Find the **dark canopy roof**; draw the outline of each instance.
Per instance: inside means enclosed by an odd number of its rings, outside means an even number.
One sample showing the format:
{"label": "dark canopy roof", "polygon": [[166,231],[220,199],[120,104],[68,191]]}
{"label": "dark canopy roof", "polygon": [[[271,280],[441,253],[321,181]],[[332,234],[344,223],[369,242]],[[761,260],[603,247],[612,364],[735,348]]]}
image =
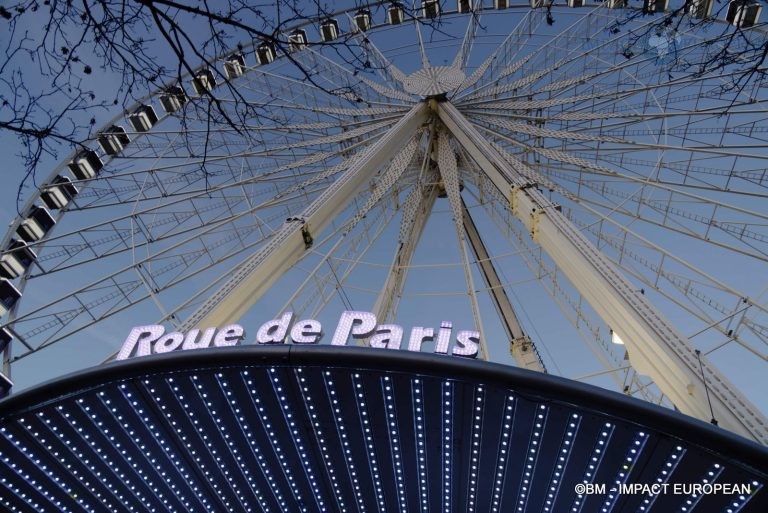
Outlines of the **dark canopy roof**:
{"label": "dark canopy roof", "polygon": [[[395,512],[399,511],[556,512],[632,511],[768,512],[768,450],[715,427],[627,397],[568,380],[494,364],[430,354],[345,347],[267,346],[250,346],[193,351],[136,359],[105,365],[43,385],[0,402],[0,501],[12,511],[110,511]],[[691,488],[707,484],[749,485],[749,493],[715,490]],[[620,490],[622,484],[655,484],[666,493]],[[580,495],[574,489],[580,482],[606,486],[606,491]]]}

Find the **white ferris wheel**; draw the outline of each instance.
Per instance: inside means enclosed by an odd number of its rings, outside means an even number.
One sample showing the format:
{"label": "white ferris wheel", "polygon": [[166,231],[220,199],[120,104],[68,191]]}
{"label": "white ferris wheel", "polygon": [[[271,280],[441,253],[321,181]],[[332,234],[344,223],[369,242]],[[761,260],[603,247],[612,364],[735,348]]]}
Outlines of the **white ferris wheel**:
{"label": "white ferris wheel", "polygon": [[[2,326],[12,341],[5,350],[5,365],[19,381],[44,365],[66,368],[95,364],[111,357],[131,325],[162,322],[180,329],[223,325],[244,317],[265,320],[290,310],[298,318],[334,318],[342,310],[372,311],[380,322],[462,322],[481,332],[481,356],[572,378],[610,380],[619,391],[709,420],[764,444],[768,442],[764,415],[738,391],[765,372],[768,337],[768,252],[767,89],[760,73],[745,75],[736,64],[706,67],[691,66],[766,39],[746,10],[735,21],[660,29],[657,16],[636,16],[613,0],[589,7],[572,1],[546,5],[425,1],[411,8],[388,2],[346,10],[290,28],[277,45],[259,42],[219,57],[182,82],[157,91],[104,126],[86,150],[78,150],[52,171],[3,239]],[[712,3],[702,2],[687,17],[705,16]]]}

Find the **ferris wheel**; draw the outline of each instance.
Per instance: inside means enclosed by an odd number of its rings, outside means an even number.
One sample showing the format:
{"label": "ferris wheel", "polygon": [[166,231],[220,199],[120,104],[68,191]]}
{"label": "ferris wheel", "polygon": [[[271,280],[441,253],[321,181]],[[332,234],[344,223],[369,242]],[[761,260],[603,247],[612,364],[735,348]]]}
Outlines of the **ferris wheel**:
{"label": "ferris wheel", "polygon": [[[519,5],[424,2],[409,10],[396,3],[370,4],[299,25],[281,35],[284,45],[261,42],[221,57],[182,82],[159,90],[105,125],[87,149],[76,152],[56,167],[5,234],[0,268],[6,369],[20,378],[41,361],[83,366],[110,358],[132,324],[163,322],[182,330],[227,324],[248,315],[267,320],[290,310],[298,319],[337,315],[340,310],[371,311],[380,322],[459,319],[480,332],[480,357],[498,360],[511,357],[520,367],[577,377],[569,367],[576,339],[561,347],[546,330],[567,322],[584,341],[575,351],[605,368],[591,375],[612,378],[619,391],[709,420],[766,444],[768,431],[763,414],[740,393],[745,368],[764,374],[768,339],[768,208],[766,88],[759,73],[746,77],[734,67],[685,67],[766,38],[747,10],[729,21],[740,27],[740,38],[718,37],[727,25],[660,30],[655,16],[633,17],[616,1],[588,7],[571,0],[565,5]],[[691,16],[708,16],[706,1]],[[553,299],[543,308],[536,293]]]}

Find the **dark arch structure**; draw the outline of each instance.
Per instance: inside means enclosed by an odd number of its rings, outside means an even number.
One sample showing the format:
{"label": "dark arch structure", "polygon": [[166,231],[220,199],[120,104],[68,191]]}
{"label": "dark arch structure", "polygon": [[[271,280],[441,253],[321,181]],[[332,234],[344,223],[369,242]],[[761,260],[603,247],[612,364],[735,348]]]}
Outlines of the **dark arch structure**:
{"label": "dark arch structure", "polygon": [[[112,363],[45,384],[0,402],[0,500],[10,512],[188,511],[301,512],[465,511],[490,512],[759,512],[768,511],[768,450],[716,427],[622,395],[540,373],[461,358],[401,351],[346,347],[281,345],[189,351]],[[590,493],[576,493],[582,483]]]}

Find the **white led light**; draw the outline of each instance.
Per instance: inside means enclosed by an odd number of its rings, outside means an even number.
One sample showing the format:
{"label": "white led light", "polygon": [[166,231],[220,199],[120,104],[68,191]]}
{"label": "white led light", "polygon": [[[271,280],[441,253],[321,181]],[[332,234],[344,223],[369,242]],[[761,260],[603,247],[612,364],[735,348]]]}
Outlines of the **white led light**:
{"label": "white led light", "polygon": [[403,329],[401,326],[393,324],[386,324],[377,326],[374,334],[370,337],[369,342],[370,346],[375,348],[390,349],[396,350],[401,348]]}
{"label": "white led light", "polygon": [[284,344],[290,322],[293,316],[293,312],[287,312],[279,319],[273,319],[261,325],[257,332],[256,341],[259,344]]}
{"label": "white led light", "polygon": [[290,334],[293,343],[300,344],[317,344],[322,336],[322,330],[321,323],[315,320],[308,319],[297,322],[293,327]]}
{"label": "white led light", "polygon": [[347,345],[348,340],[350,335],[356,338],[363,338],[371,334],[376,326],[376,317],[373,313],[358,311],[344,311],[341,315],[330,345]]}

